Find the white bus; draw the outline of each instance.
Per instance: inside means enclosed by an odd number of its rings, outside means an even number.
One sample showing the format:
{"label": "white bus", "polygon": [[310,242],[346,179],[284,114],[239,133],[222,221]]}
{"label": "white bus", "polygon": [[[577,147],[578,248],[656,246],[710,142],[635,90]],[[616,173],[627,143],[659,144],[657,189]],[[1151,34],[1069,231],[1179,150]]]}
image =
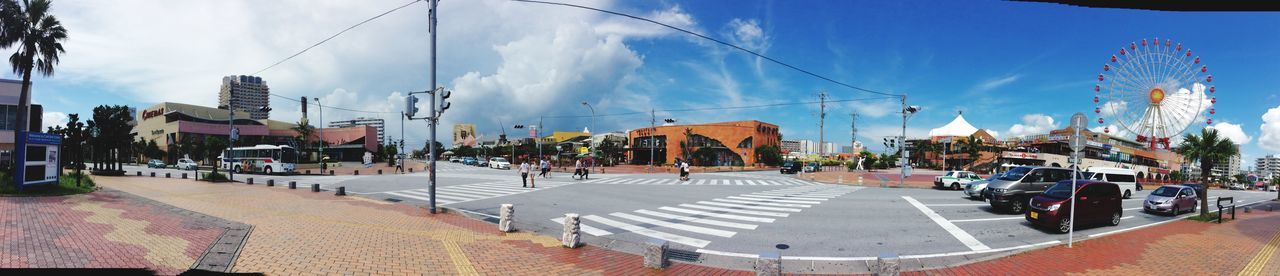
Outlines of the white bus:
{"label": "white bus", "polygon": [[241,173],[245,172],[271,174],[274,173],[291,173],[296,170],[297,152],[294,148],[284,145],[277,146],[273,145],[258,145],[250,147],[239,147],[226,150],[219,156],[221,169],[226,170],[231,170],[237,173]]}

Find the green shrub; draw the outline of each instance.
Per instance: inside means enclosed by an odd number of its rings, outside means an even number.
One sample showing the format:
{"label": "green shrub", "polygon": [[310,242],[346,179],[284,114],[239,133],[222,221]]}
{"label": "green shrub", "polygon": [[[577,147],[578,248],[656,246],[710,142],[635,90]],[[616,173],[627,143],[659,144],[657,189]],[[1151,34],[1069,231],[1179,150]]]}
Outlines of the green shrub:
{"label": "green shrub", "polygon": [[[49,184],[30,186],[26,187],[21,193],[18,193],[14,185],[13,178],[6,172],[0,172],[0,194],[6,195],[25,196],[53,196],[79,194],[91,192],[95,190],[95,184],[91,178],[85,175],[81,175],[72,173],[63,175],[57,184]],[[81,185],[77,186],[75,181],[78,177],[82,180]]]}
{"label": "green shrub", "polygon": [[207,181],[216,182],[220,182],[227,181],[229,180],[225,174],[221,173],[216,173],[211,172],[207,173],[202,173],[201,175],[201,179]]}

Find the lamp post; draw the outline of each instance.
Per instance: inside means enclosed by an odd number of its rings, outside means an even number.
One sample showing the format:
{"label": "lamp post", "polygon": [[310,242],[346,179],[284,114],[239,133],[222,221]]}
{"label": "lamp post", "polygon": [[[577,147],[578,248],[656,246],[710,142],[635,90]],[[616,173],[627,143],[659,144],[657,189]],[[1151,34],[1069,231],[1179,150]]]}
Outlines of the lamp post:
{"label": "lamp post", "polygon": [[313,98],[317,105],[317,109],[319,114],[320,126],[318,129],[320,141],[319,152],[318,158],[321,163],[321,167],[320,174],[323,176],[326,165],[324,159],[324,148],[325,142],[323,134],[323,130],[324,126],[322,106],[319,97]]}
{"label": "lamp post", "polygon": [[[596,162],[594,158],[595,154],[594,134],[588,132],[589,136],[589,155],[592,159],[591,158],[591,163],[592,167],[590,169],[594,174],[594,169]],[[591,117],[591,128],[595,128],[595,116],[594,108],[587,102],[583,100],[582,105],[586,106],[591,112],[592,116]]]}
{"label": "lamp post", "polygon": [[902,112],[903,118],[901,134],[899,144],[903,146],[902,151],[904,156],[900,159],[902,164],[900,182],[900,186],[905,186],[905,178],[909,176],[910,170],[909,162],[905,161],[909,159],[909,152],[905,148],[905,134],[907,122],[910,116],[921,110],[921,107],[917,106],[908,106],[906,103],[906,96],[905,94],[901,96]]}

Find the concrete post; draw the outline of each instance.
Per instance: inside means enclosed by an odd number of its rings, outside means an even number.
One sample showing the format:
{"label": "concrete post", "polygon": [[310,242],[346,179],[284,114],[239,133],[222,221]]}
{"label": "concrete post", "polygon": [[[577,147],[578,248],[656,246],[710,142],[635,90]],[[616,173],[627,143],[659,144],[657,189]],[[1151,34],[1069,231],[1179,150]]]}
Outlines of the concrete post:
{"label": "concrete post", "polygon": [[579,246],[581,237],[580,234],[580,218],[579,214],[573,213],[566,213],[563,221],[562,246],[569,248],[575,248]]}
{"label": "concrete post", "polygon": [[514,204],[500,204],[500,214],[498,227],[499,231],[504,232],[513,232],[515,229],[513,224],[514,208]]}
{"label": "concrete post", "polygon": [[270,187],[274,186],[274,179],[271,179],[267,180],[267,186]]}
{"label": "concrete post", "polygon": [[659,239],[649,239],[643,246],[643,264],[645,268],[664,269],[667,265],[667,253],[669,246],[667,241]]}
{"label": "concrete post", "polygon": [[312,184],[312,192],[320,192],[320,185],[318,184]]}
{"label": "concrete post", "polygon": [[249,185],[253,185],[254,183],[253,177],[252,179],[251,177],[246,179],[246,184]]}
{"label": "concrete post", "polygon": [[296,181],[289,181],[288,184],[288,188],[291,189],[296,189]]}
{"label": "concrete post", "polygon": [[413,168],[408,168],[408,172],[411,173],[413,173]]}
{"label": "concrete post", "polygon": [[755,262],[755,272],[757,276],[782,276],[781,270],[782,268],[780,254],[776,252],[764,252],[766,253],[761,253]]}
{"label": "concrete post", "polygon": [[181,178],[183,179],[187,179],[188,178],[188,174],[184,172],[184,173],[181,174]]}
{"label": "concrete post", "polygon": [[171,178],[171,173],[166,172],[165,174],[165,178]]}
{"label": "concrete post", "polygon": [[155,172],[150,172],[150,177],[155,177],[156,173],[155,175]]}
{"label": "concrete post", "polygon": [[355,175],[359,175],[359,170],[354,170],[353,174]]}
{"label": "concrete post", "polygon": [[335,175],[335,172],[333,170],[329,170],[329,175],[331,176]]}
{"label": "concrete post", "polygon": [[335,196],[346,196],[345,190],[345,186],[338,186],[336,190]]}
{"label": "concrete post", "polygon": [[142,176],[142,172],[141,171],[137,171],[136,174],[136,176]]}
{"label": "concrete post", "polygon": [[837,183],[839,184],[843,184],[843,177],[844,176],[840,175],[839,174]]}
{"label": "concrete post", "polygon": [[383,173],[382,169],[378,169],[377,172],[377,174],[382,175]]}
{"label": "concrete post", "polygon": [[875,266],[872,270],[878,275],[898,275],[900,271],[900,257],[895,253],[884,252],[880,254],[876,260]]}
{"label": "concrete post", "polygon": [[863,183],[863,178],[860,174],[857,179],[858,183],[858,185],[862,185]]}

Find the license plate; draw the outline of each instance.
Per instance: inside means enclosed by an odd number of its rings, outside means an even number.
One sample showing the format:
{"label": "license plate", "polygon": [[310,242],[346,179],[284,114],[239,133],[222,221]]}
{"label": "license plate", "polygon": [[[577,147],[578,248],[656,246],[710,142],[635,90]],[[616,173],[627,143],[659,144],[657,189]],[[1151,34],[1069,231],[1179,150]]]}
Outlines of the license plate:
{"label": "license plate", "polygon": [[1033,219],[1038,219],[1038,213],[1036,212],[1030,212],[1030,217]]}

